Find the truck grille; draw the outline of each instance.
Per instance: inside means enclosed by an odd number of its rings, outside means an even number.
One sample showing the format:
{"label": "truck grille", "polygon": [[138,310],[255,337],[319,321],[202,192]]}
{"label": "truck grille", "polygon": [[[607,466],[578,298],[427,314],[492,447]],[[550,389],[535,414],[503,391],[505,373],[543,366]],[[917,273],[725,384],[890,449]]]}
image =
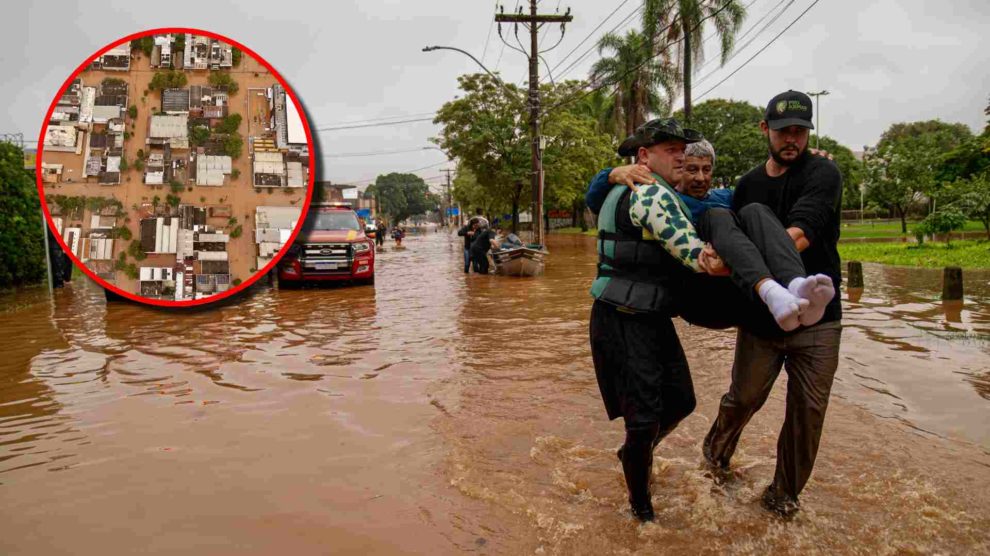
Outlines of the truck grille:
{"label": "truck grille", "polygon": [[349,274],[353,258],[350,243],[320,243],[318,244],[304,244],[300,259],[305,273],[336,274]]}

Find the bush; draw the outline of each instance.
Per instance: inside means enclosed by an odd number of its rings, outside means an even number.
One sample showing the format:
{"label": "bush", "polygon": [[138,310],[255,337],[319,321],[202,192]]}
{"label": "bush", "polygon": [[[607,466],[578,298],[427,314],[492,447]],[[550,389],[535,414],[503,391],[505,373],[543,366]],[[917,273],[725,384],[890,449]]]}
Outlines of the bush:
{"label": "bush", "polygon": [[172,179],[169,183],[171,190],[173,194],[177,194],[181,192],[184,187],[182,183],[178,180]]}
{"label": "bush", "polygon": [[132,119],[136,118],[138,114],[138,110],[136,106],[137,105],[131,105],[128,109],[127,113],[130,118]]}
{"label": "bush", "polygon": [[243,231],[242,227],[241,225],[237,225],[231,232],[230,234],[230,238],[235,239],[241,236]]}
{"label": "bush", "polygon": [[132,49],[138,49],[145,53],[145,55],[150,57],[152,53],[154,45],[153,38],[152,36],[147,36],[132,40],[130,44]]}
{"label": "bush", "polygon": [[242,58],[242,51],[236,47],[232,47],[232,63],[234,67],[238,67]]}
{"label": "bush", "polygon": [[[129,169],[129,165],[127,160],[125,156],[123,155],[122,155],[120,160],[119,169],[121,173],[125,172]],[[125,139],[128,135],[125,131]]]}
{"label": "bush", "polygon": [[232,285],[237,286],[241,284],[242,282],[243,281],[239,278],[236,278],[232,280]]}
{"label": "bush", "polygon": [[228,226],[233,226],[237,224],[237,222],[238,222],[236,217],[230,217],[228,221]]}
{"label": "bush", "polygon": [[[113,229],[112,236],[118,238],[128,241],[132,239],[132,234],[128,227],[117,227]],[[121,254],[123,255],[123,251]]]}
{"label": "bush", "polygon": [[944,234],[946,246],[950,244],[950,235],[952,231],[962,228],[966,222],[965,216],[959,211],[953,208],[947,208],[929,214],[924,220],[915,227],[915,235],[920,245],[924,240],[924,236],[929,235]]}
{"label": "bush", "polygon": [[128,277],[132,279],[137,279],[139,275],[138,269],[136,265],[132,263],[132,264],[127,265],[125,272]]}
{"label": "bush", "polygon": [[174,208],[178,207],[181,201],[180,197],[176,195],[170,195],[172,194],[166,196],[166,203]]}
{"label": "bush", "polygon": [[231,174],[230,173],[231,177],[232,180],[236,180],[240,175],[240,170],[236,168],[233,168]]}

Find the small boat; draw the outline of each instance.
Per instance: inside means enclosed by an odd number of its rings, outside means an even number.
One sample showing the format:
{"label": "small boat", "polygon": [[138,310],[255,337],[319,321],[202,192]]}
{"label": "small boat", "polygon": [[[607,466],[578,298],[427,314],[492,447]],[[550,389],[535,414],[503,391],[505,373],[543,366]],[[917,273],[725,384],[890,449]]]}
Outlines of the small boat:
{"label": "small boat", "polygon": [[492,257],[495,263],[496,274],[508,276],[539,276],[543,274],[544,268],[544,256],[548,254],[544,246],[532,245],[492,251]]}

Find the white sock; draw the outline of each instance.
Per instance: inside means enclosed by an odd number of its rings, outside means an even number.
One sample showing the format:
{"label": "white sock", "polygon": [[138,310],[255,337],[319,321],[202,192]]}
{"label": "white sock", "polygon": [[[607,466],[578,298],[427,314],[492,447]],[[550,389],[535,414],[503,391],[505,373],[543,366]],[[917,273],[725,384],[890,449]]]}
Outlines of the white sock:
{"label": "white sock", "polygon": [[760,297],[768,307],[781,329],[785,331],[795,330],[800,324],[800,313],[809,306],[809,301],[796,296],[774,280],[765,280],[757,290]]}
{"label": "white sock", "polygon": [[809,307],[800,314],[800,323],[805,326],[810,326],[817,323],[821,319],[828,304],[836,294],[830,277],[822,274],[817,274],[805,278],[799,277],[792,280],[788,285],[788,289],[792,295],[809,301]]}

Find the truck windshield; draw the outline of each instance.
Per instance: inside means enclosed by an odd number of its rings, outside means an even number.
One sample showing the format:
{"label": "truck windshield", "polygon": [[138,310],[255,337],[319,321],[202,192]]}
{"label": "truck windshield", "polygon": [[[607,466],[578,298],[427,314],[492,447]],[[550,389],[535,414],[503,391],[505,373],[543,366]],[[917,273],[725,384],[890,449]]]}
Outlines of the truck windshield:
{"label": "truck windshield", "polygon": [[304,229],[309,230],[361,230],[355,213],[346,211],[332,211],[328,212],[310,211],[307,216],[304,225]]}

